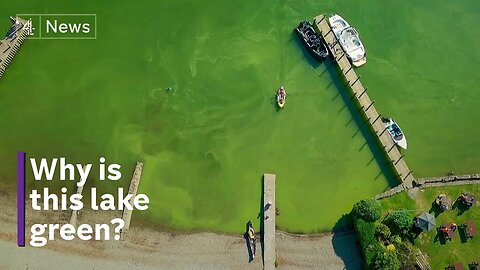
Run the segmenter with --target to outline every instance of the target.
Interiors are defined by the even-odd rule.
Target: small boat
[[[281,86],[277,91],[276,97],[277,103],[280,108],[283,108],[284,105],[286,100],[286,92],[283,86]]]
[[[358,67],[366,63],[366,52],[364,47],[361,41],[358,33],[355,28],[351,27],[340,15],[335,14],[329,17],[329,23],[339,43],[345,52],[348,58],[354,66]]]
[[[387,118],[383,119],[385,125],[394,142],[399,146],[404,149],[407,149],[407,141],[405,136],[399,126],[395,121],[393,118]]]
[[[310,23],[306,21],[301,21],[299,26],[295,28],[295,32],[309,52],[311,53],[313,57],[322,62],[329,54],[327,47],[324,41],[315,31],[313,27]]]
[[[250,250],[252,258],[252,260],[254,259],[256,251],[256,243],[255,232],[252,224],[250,220],[247,224],[247,233],[248,243]]]

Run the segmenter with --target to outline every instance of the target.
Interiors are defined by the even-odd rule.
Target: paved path
[[[374,197],[376,199],[381,199],[389,197],[406,190],[409,192],[409,195],[414,195],[420,189],[432,187],[448,186],[453,185],[461,185],[476,184],[480,184],[480,174],[472,174],[470,175],[452,175],[448,176],[436,177],[420,178],[416,179],[416,183],[415,187],[406,188],[402,185],[397,186],[389,190],[379,194]],[[415,195],[410,197],[415,198]]]

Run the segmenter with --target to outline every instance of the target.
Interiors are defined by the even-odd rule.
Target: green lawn
[[[458,231],[455,238],[446,242],[438,239],[436,230],[422,233],[414,240],[414,246],[418,248],[426,255],[432,269],[443,269],[448,265],[458,261],[463,263],[466,270],[469,263],[473,261],[480,261],[480,235],[466,241],[460,235]],[[463,192],[469,192],[480,196],[480,185],[468,185],[464,186],[455,186],[435,188],[431,188],[423,190],[415,201],[410,199],[405,192],[380,201],[385,215],[391,211],[409,209],[415,210],[415,215],[431,211],[433,200],[440,194],[447,194],[453,201]],[[436,220],[437,226],[450,222],[454,222],[459,225],[469,220],[474,220],[477,228],[480,228],[480,211],[479,202],[477,205],[463,212],[457,208],[443,212],[438,215]]]

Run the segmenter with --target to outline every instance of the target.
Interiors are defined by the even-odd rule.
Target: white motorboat
[[[383,120],[386,127],[394,142],[399,146],[404,149],[407,149],[407,141],[405,136],[399,126],[395,121],[393,118],[388,118]]]
[[[355,28],[351,27],[340,15],[335,14],[329,17],[329,23],[339,43],[345,52],[348,58],[354,66],[358,67],[366,63],[366,52],[364,47],[361,41],[358,33]]]

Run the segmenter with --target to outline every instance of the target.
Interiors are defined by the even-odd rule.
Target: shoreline
[[[107,269],[210,269],[262,269],[261,246],[258,242],[257,257],[249,264],[248,253],[245,240],[242,235],[205,232],[161,231],[134,225],[129,229],[125,241],[98,241],[94,240],[84,241],[77,239],[69,241],[58,239],[49,242],[42,248],[29,247],[29,229],[27,229],[27,247],[19,249],[16,245],[16,199],[12,194],[0,189],[0,202],[2,206],[0,213],[0,250],[9,255],[0,264],[0,269],[64,269],[63,265],[74,265],[76,269],[92,269],[96,268]],[[280,269],[310,269],[322,265],[326,269],[361,269],[362,261],[357,245],[355,232],[333,233],[325,233],[310,235],[299,235],[277,231],[277,259]],[[34,213],[27,205],[27,228],[33,223],[68,223],[69,215],[51,211]],[[118,213],[100,212],[91,213],[86,209],[79,218],[79,223],[95,224],[111,220],[112,215],[118,216]]]

